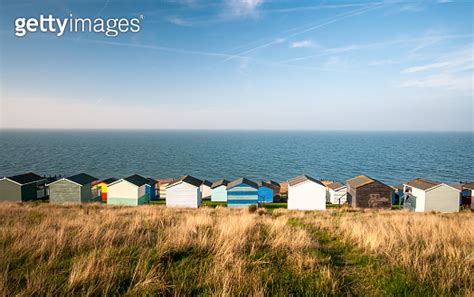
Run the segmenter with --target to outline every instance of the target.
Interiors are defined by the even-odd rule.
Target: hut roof
[[[271,180],[267,180],[266,183],[273,185],[272,186],[280,188],[281,187],[280,183],[279,183],[275,181],[270,179]]]
[[[253,181],[250,180],[245,178],[240,178],[228,183],[227,187],[230,188],[231,188],[243,183],[248,185],[254,188],[258,188],[258,184]]]
[[[147,184],[147,179],[142,176],[138,175],[139,174],[135,174],[128,177],[123,178],[123,180],[125,180],[139,187],[144,186],[142,185]]]
[[[178,183],[184,182],[195,186],[198,187],[200,187],[203,183],[203,181],[194,177],[193,177],[189,175],[185,175],[187,176],[182,176],[177,179],[168,185],[167,188],[175,185]]]
[[[212,186],[212,182],[209,181],[209,180],[205,180],[202,182],[202,186],[203,185],[210,187]]]
[[[406,183],[406,185],[423,190],[428,190],[437,186],[441,184],[442,183],[438,182],[423,178],[416,178]]]
[[[471,182],[464,184],[463,187],[471,190],[474,190],[474,182]]]
[[[21,185],[42,180],[45,180],[45,178],[38,175],[32,172],[27,173],[23,174],[7,177],[7,178]]]
[[[302,175],[295,177],[289,180],[288,182],[290,186],[293,186],[307,181],[311,181],[319,184],[324,186],[324,184],[320,181],[316,179],[306,175]]]
[[[98,179],[90,175],[83,173],[79,173],[81,174],[74,175],[67,178],[66,179],[78,184],[83,185],[85,185],[93,182],[97,180]]]
[[[102,181],[103,183],[108,184],[112,183],[113,182],[117,181],[117,179],[113,177],[106,179]]]
[[[216,188],[223,185],[226,186],[229,184],[229,181],[225,179],[221,179],[219,180],[218,180],[213,183],[212,182],[211,188]]]
[[[147,180],[147,184],[152,185],[158,183],[158,181],[150,177],[147,177],[146,180]]]
[[[161,184],[168,184],[173,183],[180,179],[182,177],[175,177],[171,178],[161,178],[157,181]]]
[[[346,186],[340,182],[335,181],[335,182],[332,183],[328,185],[328,189],[329,188],[333,190],[336,190],[341,188]]]
[[[364,175],[361,175],[350,179],[346,181],[352,188],[358,188],[367,185],[376,181],[376,180]]]

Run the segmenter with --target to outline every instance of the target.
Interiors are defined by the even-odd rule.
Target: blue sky
[[[473,3],[469,1],[274,1],[257,0],[201,1],[197,0],[165,1],[126,1],[122,0],[88,1],[49,1],[1,0],[1,128],[84,128],[183,129],[252,129],[473,131],[474,106],[473,99]],[[18,17],[37,17],[41,14],[66,17],[71,13],[76,17],[129,18],[143,16],[140,32],[110,37],[95,33],[66,33],[62,38],[49,33],[33,33],[21,38],[15,36],[14,20]]]

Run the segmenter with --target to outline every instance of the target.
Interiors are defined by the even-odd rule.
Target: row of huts
[[[119,179],[112,178],[101,180],[84,173],[68,177],[48,178],[32,173],[0,178],[0,200],[19,201],[35,200],[48,197],[51,204],[68,204],[101,201],[113,205],[139,205],[158,199],[165,199],[167,207],[200,207],[203,199],[209,199],[216,202],[226,202],[228,207],[246,207],[263,203],[273,203],[285,191],[288,209],[311,210],[325,210],[327,203],[348,205],[359,208],[391,208],[396,197],[402,207],[421,212],[429,211],[456,212],[460,210],[460,197],[468,197],[473,208],[474,183],[452,185],[421,178],[415,179],[398,186],[391,187],[378,180],[362,175],[348,180],[344,183],[333,181],[322,181],[306,175],[297,176],[281,184],[272,180],[257,182],[244,178],[240,178],[233,181],[221,179],[214,182],[204,181],[188,175],[170,179],[160,179],[146,178],[137,174]]]

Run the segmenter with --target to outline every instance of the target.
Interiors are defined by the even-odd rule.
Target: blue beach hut
[[[147,179],[146,194],[148,194],[149,198],[149,199],[153,201],[158,200],[158,198],[156,194],[156,186],[158,182],[154,179],[149,177]]]
[[[269,184],[265,182],[259,182],[258,185],[259,185],[258,192],[258,202],[261,203],[272,203],[273,201],[274,193],[273,189],[270,184]]]
[[[235,208],[244,208],[249,206],[258,204],[258,184],[252,181],[245,178],[240,178],[231,182],[227,186],[227,194],[228,198],[227,203],[228,207]]]

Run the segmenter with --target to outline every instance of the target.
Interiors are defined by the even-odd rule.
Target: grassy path
[[[306,229],[311,235],[313,239],[319,243],[318,247],[312,250],[313,255],[318,258],[325,258],[330,266],[333,274],[336,279],[337,287],[335,291],[337,295],[374,296],[402,296],[425,295],[433,291],[427,286],[422,284],[418,281],[409,273],[398,267],[388,264],[383,258],[365,254],[364,252],[344,242],[335,236],[333,236],[327,231],[310,224],[306,224],[297,219],[291,219],[290,224]]]

